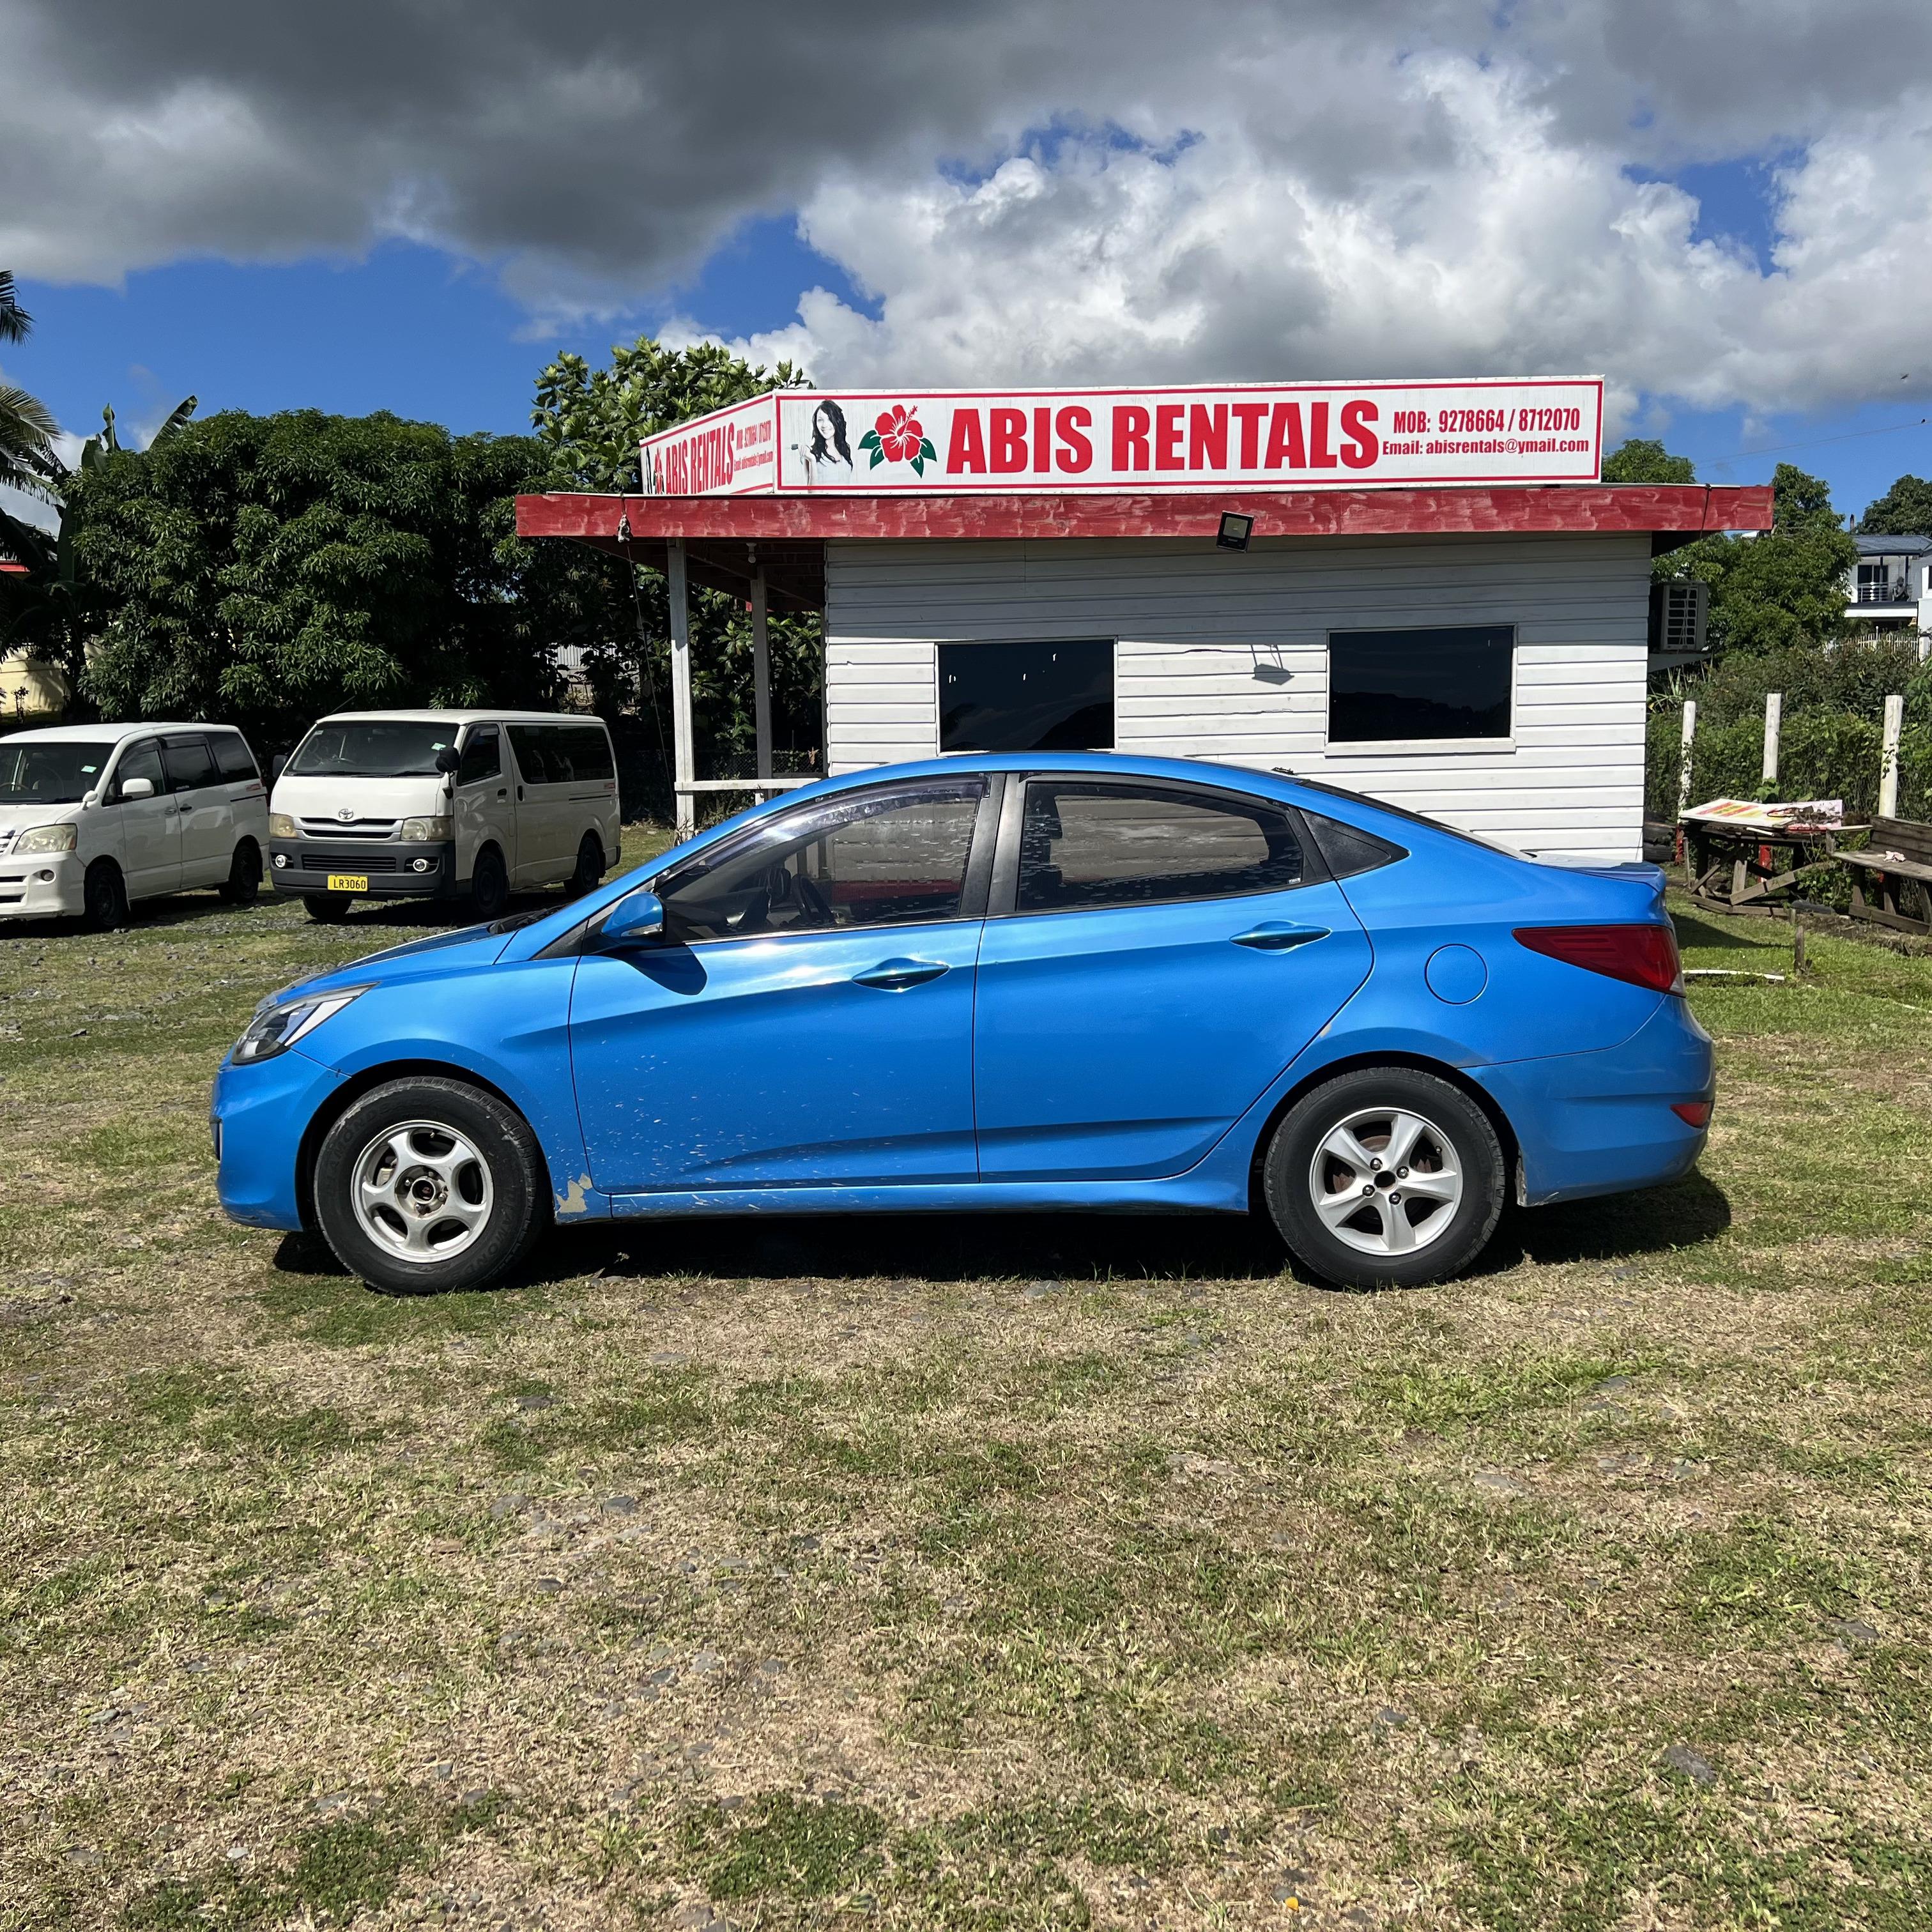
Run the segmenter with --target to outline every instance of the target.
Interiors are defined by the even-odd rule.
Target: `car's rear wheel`
[[[84,914],[87,924],[95,931],[116,930],[126,926],[130,920],[129,906],[124,880],[118,866],[111,859],[97,859],[87,869],[83,882]]]
[[[1264,1168],[1264,1194],[1271,1216],[1291,1251],[1313,1272],[1339,1285],[1412,1286],[1453,1276],[1473,1261],[1492,1236],[1504,1202],[1507,1169],[1496,1132],[1481,1108],[1451,1083],[1417,1069],[1366,1068],[1339,1076],[1304,1096],[1282,1119],[1270,1145]]]
[[[576,868],[566,884],[566,894],[572,898],[580,897],[593,890],[601,880],[605,868],[605,860],[601,842],[596,832],[586,832],[580,842]]]
[[[514,1265],[538,1239],[546,1220],[545,1168],[534,1135],[518,1114],[494,1096],[450,1079],[418,1076],[388,1082],[356,1101],[328,1130],[317,1158],[314,1178],[315,1209],[327,1241],[343,1263],[372,1287],[393,1294],[424,1294],[478,1288]]]
[[[502,854],[494,846],[488,846],[478,853],[474,863],[471,884],[472,909],[478,921],[490,922],[503,916],[509,904],[509,880]]]
[[[262,862],[259,848],[252,840],[244,840],[238,844],[233,854],[229,878],[218,889],[220,898],[230,903],[242,904],[252,904],[258,895],[262,880]]]
[[[321,923],[339,923],[345,921],[352,902],[352,896],[338,893],[310,893],[302,896],[309,918]]]

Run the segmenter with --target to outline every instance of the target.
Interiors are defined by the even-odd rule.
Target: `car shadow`
[[[1475,1276],[1504,1272],[1526,1261],[1546,1265],[1589,1261],[1611,1262],[1693,1247],[1715,1239],[1729,1228],[1733,1217],[1724,1192],[1695,1169],[1672,1183],[1640,1191],[1531,1209],[1507,1208],[1490,1244],[1469,1271]]]

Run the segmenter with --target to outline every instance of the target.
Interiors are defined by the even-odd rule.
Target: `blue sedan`
[[[1414,1284],[1454,1274],[1483,1250],[1508,1196],[1528,1206],[1657,1185],[1684,1173],[1703,1148],[1714,1095],[1712,1042],[1689,1012],[1658,870],[1542,864],[1352,793],[1246,770],[1144,758],[1032,754],[910,764],[825,782],[744,813],[572,903],[383,952],[266,1000],[218,1075],[212,1108],[224,1209],[250,1226],[319,1230],[350,1270],[392,1293],[476,1287],[514,1265],[551,1226],[619,1218],[782,1212],[1075,1210],[1266,1214],[1308,1270],[1342,1285]]]

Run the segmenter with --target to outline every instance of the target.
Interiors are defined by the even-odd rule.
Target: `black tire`
[[[353,901],[350,895],[326,892],[302,895],[308,918],[316,922],[330,924],[344,922]]]
[[[258,896],[263,874],[260,850],[252,840],[244,840],[237,844],[232,856],[229,878],[218,889],[219,896],[226,902],[238,904],[251,904]]]
[[[607,866],[601,841],[594,832],[586,832],[581,841],[575,870],[566,884],[566,896],[572,898],[581,896],[592,890],[600,882]]]
[[[1507,1167],[1496,1130],[1484,1111],[1457,1087],[1433,1075],[1407,1067],[1367,1068],[1339,1076],[1304,1095],[1281,1120],[1270,1144],[1264,1167],[1264,1195],[1270,1215],[1289,1250],[1310,1270],[1337,1285],[1354,1287],[1417,1286],[1451,1276],[1469,1264],[1490,1240],[1504,1201]],[[1381,1156],[1400,1132],[1417,1154],[1414,1167],[1384,1168]],[[1348,1161],[1332,1144],[1346,1132],[1366,1160]],[[1342,1195],[1358,1197],[1360,1206],[1343,1219]],[[1316,1188],[1330,1205],[1327,1219],[1317,1205]],[[1414,1178],[1414,1190],[1405,1194],[1403,1182]]]
[[[472,914],[479,922],[490,922],[502,916],[508,907],[509,883],[507,870],[500,850],[491,844],[478,851],[474,863],[470,889]]]
[[[328,1130],[317,1157],[314,1180],[316,1214],[329,1246],[344,1264],[372,1288],[392,1294],[423,1294],[476,1288],[502,1274],[526,1256],[550,1222],[547,1168],[532,1130],[514,1111],[494,1096],[454,1080],[425,1076],[400,1078],[374,1090],[352,1104]],[[368,1200],[358,1177],[394,1190],[368,1211],[376,1234],[358,1213],[358,1200]]]
[[[124,877],[116,862],[103,857],[91,863],[84,878],[84,916],[88,926],[95,932],[122,929],[130,923],[129,904]]]

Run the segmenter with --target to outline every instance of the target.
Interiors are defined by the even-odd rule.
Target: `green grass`
[[[710,1904],[743,1926],[1061,1927],[1915,1928],[1932,1922],[1928,1528],[1932,1526],[1932,1202],[1906,1178],[1932,1166],[1932,961],[1819,923],[1800,979],[1785,926],[1686,918],[1686,962],[1786,976],[1693,988],[1720,1052],[1719,1114],[1700,1173],[1646,1196],[1506,1216],[1492,1251],[1465,1280],[1401,1295],[1337,1295],[1296,1280],[1262,1232],[1214,1222],[1060,1219],[673,1226],[561,1235],[501,1290],[425,1300],[370,1295],[304,1242],[232,1228],[215,1211],[203,1115],[212,1067],[261,993],[417,929],[422,915],[359,914],[347,930],[183,899],[115,937],[0,928],[0,1088],[16,1184],[0,1190],[0,1932],[54,1924],[142,1928],[512,1922],[667,1924]]]

